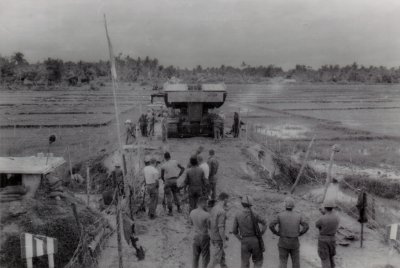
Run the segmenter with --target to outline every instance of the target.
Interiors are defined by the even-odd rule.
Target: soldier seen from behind
[[[171,159],[171,156],[169,152],[165,152],[164,157],[165,161],[161,167],[161,178],[164,182],[164,191],[167,203],[168,210],[169,210],[168,214],[172,216],[172,201],[174,201],[177,207],[177,210],[180,214],[181,210],[179,196],[179,189],[177,185],[177,180],[184,172],[186,169],[175,160]]]
[[[146,155],[145,160],[145,166],[143,170],[145,181],[146,190],[149,198],[148,209],[148,214],[150,218],[150,219],[154,219],[156,215],[155,215],[158,202],[158,196],[159,180],[160,178],[158,170],[156,168],[157,161],[156,159]]]
[[[193,226],[194,235],[193,240],[193,257],[192,268],[199,268],[199,264],[200,256],[202,259],[202,267],[207,268],[210,260],[210,238],[208,230],[210,225],[210,214],[206,211],[207,205],[207,197],[200,197],[197,202],[197,208],[191,211],[189,217],[190,222]]]
[[[219,264],[221,268],[227,268],[225,257],[225,249],[227,248],[227,244],[228,238],[225,233],[226,231],[226,221],[227,217],[226,213],[229,195],[223,192],[219,195],[217,204],[211,209],[210,216],[210,228],[211,250],[211,259],[209,268],[214,268]]]
[[[322,268],[335,268],[334,256],[336,255],[336,241],[335,237],[337,230],[339,226],[339,218],[335,211],[333,210],[335,206],[334,203],[329,201],[329,202],[324,203],[324,208],[320,210],[323,215],[317,221],[315,225],[319,230],[318,245],[318,254],[321,260]]]
[[[302,215],[298,213],[293,211],[295,204],[295,200],[291,197],[287,197],[285,200],[285,210],[277,215],[274,220],[270,223],[269,227],[272,232],[279,237],[278,247],[279,253],[280,264],[280,268],[286,268],[288,260],[289,255],[291,256],[292,264],[292,268],[300,268],[300,249],[299,236],[301,236],[307,232],[309,228],[308,223],[304,219]]]
[[[209,167],[209,187],[211,198],[211,200],[215,200],[216,196],[217,175],[217,174],[219,166],[219,163],[215,156],[215,152],[212,148],[210,151],[209,149],[209,157],[207,162]]]
[[[250,268],[250,258],[252,258],[254,264],[254,268],[261,268],[263,263],[263,259],[264,245],[262,240],[262,236],[268,228],[266,220],[258,214],[253,212],[251,209],[253,202],[252,198],[248,196],[241,197],[242,210],[236,214],[234,218],[233,229],[232,233],[240,240],[241,244],[241,268]],[[258,227],[261,225],[261,229]]]
[[[198,165],[197,157],[193,155],[190,159],[190,167],[187,172],[183,183],[183,187],[187,188],[189,197],[189,201],[190,211],[192,211],[196,206],[198,198],[200,198],[203,194],[207,188],[208,186],[207,182],[205,178],[204,172]]]

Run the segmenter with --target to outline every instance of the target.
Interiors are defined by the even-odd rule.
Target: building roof
[[[25,174],[45,174],[51,172],[58,167],[65,163],[64,157],[48,157],[47,164],[46,163],[46,157],[29,156],[31,157],[0,157],[0,173]]]

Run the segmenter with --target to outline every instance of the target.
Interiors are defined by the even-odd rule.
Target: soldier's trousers
[[[217,178],[214,176],[213,176],[209,178],[209,189],[212,201],[213,200],[215,200],[216,196],[216,190]]]
[[[254,268],[261,268],[263,263],[263,253],[259,245],[259,241],[258,241],[257,237],[253,236],[249,237],[243,237],[241,241],[241,268],[249,268],[250,266],[250,256],[252,259],[254,264]]]
[[[223,241],[221,240],[212,240],[211,243],[211,259],[209,268],[215,268],[219,264],[221,268],[225,268],[227,267],[225,257],[225,252],[223,246]]]
[[[198,268],[199,264],[200,256],[202,257],[202,266],[203,268],[207,268],[208,265],[210,260],[210,239],[209,235],[195,235],[193,243],[193,260],[192,267],[194,268]]]
[[[165,184],[164,190],[167,203],[167,206],[169,210],[172,210],[172,202],[174,201],[177,207],[180,207],[179,194],[179,190],[177,186],[177,178],[168,178],[170,179],[166,179]]]
[[[280,264],[280,268],[287,268],[287,266],[289,255],[291,256],[292,264],[292,268],[300,268],[300,255],[299,248],[289,249],[281,247],[278,247],[279,253]]]
[[[203,195],[203,190],[201,189],[190,189],[189,192],[189,202],[190,212],[196,208],[197,206],[197,202],[199,198]]]
[[[155,215],[156,210],[158,202],[158,184],[154,183],[152,184],[147,184],[146,187],[147,192],[149,200],[148,203],[148,214],[151,215]]]
[[[318,239],[318,254],[321,260],[321,262],[322,268],[334,268],[335,266],[334,257],[336,254],[336,242],[334,237],[330,238]]]

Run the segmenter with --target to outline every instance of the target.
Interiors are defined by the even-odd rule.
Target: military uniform
[[[223,241],[219,231],[220,227],[225,229],[226,221],[226,212],[223,207],[222,203],[219,203],[213,207],[210,214],[210,227],[211,249],[212,253],[211,254],[210,268],[213,268],[220,264],[220,267],[223,268],[227,267],[225,257],[225,252],[223,246]]]
[[[208,231],[209,224],[210,218],[210,214],[202,209],[197,207],[196,209],[192,210],[189,216],[190,221],[194,226],[194,233],[195,231],[193,242],[193,259],[192,268],[199,268],[199,263],[200,255],[202,258],[202,267],[207,268],[210,260],[210,237]]]
[[[261,248],[257,237],[256,237],[250,209],[248,208],[244,208],[238,213],[237,213],[234,219],[233,230],[233,234],[241,237],[241,268],[250,268],[250,258],[251,256],[254,264],[254,268],[261,268],[263,263],[263,252]],[[265,219],[264,219],[256,213],[253,212],[254,217],[257,224],[261,224],[266,225],[267,223]]]
[[[204,192],[207,187],[207,182],[205,178],[204,172],[199,166],[190,167],[186,174],[185,180],[184,181],[184,185],[188,187],[189,197],[189,201],[190,211],[191,211],[196,208],[198,198],[202,196]]]
[[[178,211],[180,211],[179,188],[178,190],[177,182],[179,175],[180,171],[178,162],[175,160],[168,160],[162,165],[161,170],[164,174],[164,191],[167,203],[167,206],[170,212],[172,212],[172,202],[174,201],[177,207]]]
[[[334,257],[336,254],[336,244],[335,235],[337,231],[339,224],[339,217],[332,211],[328,212],[324,215],[316,222],[316,226],[319,230],[318,245],[318,254],[321,260],[322,268],[335,268]]]
[[[298,237],[302,235],[307,232],[309,228],[308,224],[304,221],[302,216],[298,213],[290,210],[285,210],[287,211],[282,212],[273,220],[269,226],[272,232],[280,237],[278,244],[280,263],[280,268],[286,268],[288,260],[289,255],[291,256],[293,268],[300,268],[300,250],[299,252],[300,245]],[[276,226],[280,226],[277,231]]]
[[[209,186],[211,194],[211,199],[214,200],[215,200],[216,196],[216,190],[217,178],[217,174],[219,166],[219,163],[217,159],[213,156],[211,156],[208,160],[207,162],[209,166]]]

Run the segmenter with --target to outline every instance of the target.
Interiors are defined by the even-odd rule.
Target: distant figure
[[[326,202],[324,205],[324,209],[320,212],[324,215],[318,219],[315,225],[319,229],[318,246],[318,254],[321,260],[322,268],[335,268],[334,256],[336,255],[336,241],[335,237],[337,230],[339,226],[339,218],[333,210],[335,206],[332,202]]]
[[[184,173],[185,168],[179,164],[176,160],[172,160],[169,151],[164,154],[165,163],[161,167],[161,178],[164,182],[164,192],[166,197],[167,205],[169,211],[168,215],[172,215],[172,200],[174,200],[177,207],[177,211],[180,213],[181,211],[180,202],[178,194],[179,194],[179,189],[177,185],[177,181],[180,176]]]
[[[136,125],[131,123],[133,122],[129,119],[125,121],[126,133],[126,141],[125,143],[126,145],[134,143],[134,142],[136,139]]]
[[[214,140],[217,141],[222,139],[224,135],[224,121],[222,117],[220,115],[216,114],[213,118],[213,124]]]
[[[241,202],[243,209],[235,215],[234,219],[233,228],[233,234],[238,238],[241,243],[241,268],[250,268],[250,258],[252,258],[254,264],[254,268],[261,268],[263,263],[263,250],[260,246],[260,243],[256,234],[255,226],[260,224],[263,227],[259,230],[262,236],[268,228],[266,220],[256,213],[251,211],[251,206],[253,205],[253,201],[250,196],[245,196],[241,198]]]
[[[117,193],[121,196],[125,195],[124,194],[124,183],[123,172],[120,165],[116,163],[115,168],[111,173],[109,177],[111,180],[113,187],[113,189],[117,189]]]
[[[233,135],[235,138],[239,137],[240,131],[240,127],[239,114],[236,112],[234,112],[234,122],[232,128]]]
[[[227,268],[225,257],[225,250],[227,247],[226,241],[227,243],[228,238],[225,233],[226,229],[226,221],[227,217],[226,212],[229,196],[229,195],[223,192],[219,195],[217,204],[211,209],[210,216],[210,228],[211,250],[211,259],[209,268],[215,268],[219,264],[221,268]]]
[[[216,196],[217,175],[217,174],[219,166],[219,162],[218,161],[215,157],[215,152],[212,148],[209,152],[209,157],[207,162],[209,167],[209,185],[211,197],[212,200],[215,200]]]
[[[162,135],[162,141],[165,142],[167,141],[168,135],[168,118],[167,113],[163,113],[161,121]]]
[[[150,108],[147,113],[147,136],[151,138],[154,134],[154,129],[155,119],[153,111]]]
[[[139,124],[141,132],[142,137],[147,137],[147,118],[146,114],[142,114],[139,119]]]
[[[202,258],[202,267],[207,268],[210,260],[210,237],[208,231],[210,224],[210,214],[206,211],[207,205],[207,197],[200,197],[197,202],[197,208],[191,211],[189,217],[190,222],[194,227],[193,250],[193,257],[192,268],[199,268],[199,263],[200,255]]]
[[[204,172],[198,165],[197,157],[193,156],[190,158],[190,162],[191,166],[187,172],[186,175],[183,185],[183,186],[188,188],[189,196],[189,201],[190,211],[192,211],[196,206],[198,200],[203,194],[207,188],[208,187],[207,182],[204,175]]]
[[[155,158],[150,158],[148,155],[145,159],[145,166],[143,170],[145,180],[146,190],[149,197],[148,210],[148,214],[150,218],[150,219],[154,219],[158,202],[158,198],[159,178],[160,178],[159,173],[155,166],[157,162]]]
[[[295,206],[295,200],[291,197],[287,197],[285,200],[285,211],[278,214],[276,218],[270,223],[269,227],[272,232],[276,235],[280,237],[279,240],[278,245],[280,264],[280,268],[286,268],[288,260],[289,255],[291,256],[292,264],[292,268],[300,268],[300,245],[298,237],[303,235],[308,231],[309,227],[307,223],[299,213],[292,211]],[[278,229],[276,228],[278,225]]]

